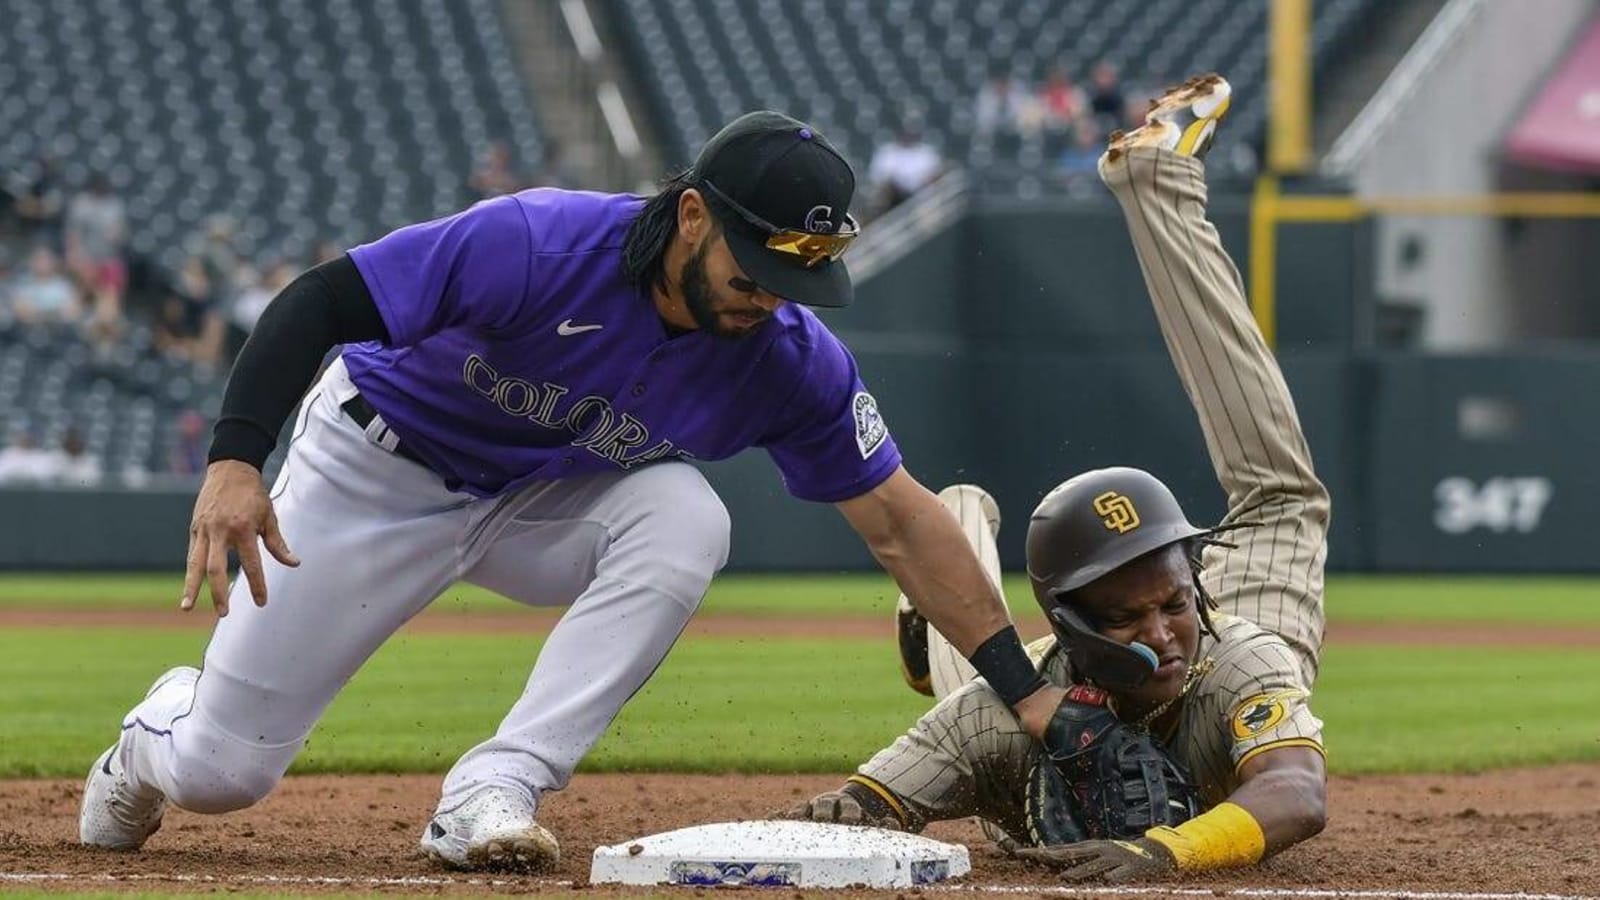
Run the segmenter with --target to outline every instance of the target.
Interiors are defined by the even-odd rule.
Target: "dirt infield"
[[[1329,626],[1325,642],[1343,645],[1431,645],[1600,649],[1600,628],[1469,622],[1387,622],[1383,623],[1336,623]],[[837,638],[889,639],[891,632],[889,617],[769,615],[706,613],[694,617],[686,633],[690,636],[758,639],[768,637],[832,639]],[[0,608],[0,629],[47,627],[52,628],[209,629],[215,621],[207,609],[199,609],[187,614],[172,610],[41,607]],[[428,610],[404,626],[411,633],[460,634],[541,634],[552,629],[565,610],[508,608],[504,611]],[[1023,614],[1016,617],[1019,633],[1028,640],[1045,635],[1048,627],[1041,615]]]
[[[648,892],[589,887],[586,880],[593,847],[692,824],[756,817],[839,782],[831,776],[580,775],[569,789],[548,799],[540,817],[564,842],[561,869],[544,878],[452,874],[433,867],[415,853],[416,839],[437,795],[438,776],[322,776],[290,778],[271,799],[253,809],[220,818],[173,812],[142,854],[92,852],[76,845],[76,816],[81,784],[75,781],[0,781],[0,889],[187,891],[219,890],[282,893],[567,893],[641,896]],[[1143,897],[1218,895],[1380,898],[1411,891],[1446,893],[1426,900],[1506,900],[1490,896],[1515,892],[1600,900],[1600,763],[1455,776],[1374,776],[1334,778],[1330,786],[1330,828],[1324,835],[1248,872],[1215,876],[1136,894]],[[1430,644],[1600,648],[1600,630],[1417,624],[1331,627],[1328,640],[1344,644]],[[713,614],[697,617],[689,634],[759,640],[767,636],[888,638],[886,620]],[[935,824],[929,834],[971,846],[975,871],[960,882],[962,889],[1047,896],[1063,890],[1056,878],[998,855],[970,822]],[[204,628],[212,618],[141,610],[0,609],[0,628],[45,627]],[[428,612],[406,628],[436,633],[540,633],[555,624],[557,612],[513,610]],[[1043,622],[1025,617],[1018,623],[1026,635],[1042,634]],[[1079,896],[1116,896],[1101,890],[1074,892]]]
[[[79,783],[64,781],[0,781],[0,887],[24,885],[53,889],[240,890],[283,892],[401,891],[429,893],[498,892],[558,893],[584,887],[594,846],[697,823],[757,817],[796,798],[837,784],[833,777],[609,775],[578,776],[569,789],[548,799],[540,817],[564,842],[560,870],[546,878],[453,875],[434,868],[415,853],[415,843],[436,795],[438,777],[304,777],[288,779],[274,796],[254,809],[218,818],[174,812],[141,854],[88,851],[75,843]],[[1571,896],[1600,894],[1595,835],[1600,833],[1600,765],[1572,765],[1480,775],[1335,778],[1330,789],[1331,826],[1321,837],[1276,857],[1255,871],[1201,879],[1181,887],[1236,891],[1305,889],[1392,892],[1524,892]],[[1013,888],[1034,895],[1057,880],[998,855],[968,822],[936,824],[930,835],[971,845],[975,872],[960,882],[970,888]],[[588,895],[631,892],[588,888]]]

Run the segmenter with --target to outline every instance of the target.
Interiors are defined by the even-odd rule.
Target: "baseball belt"
[[[365,431],[370,441],[386,451],[420,465],[426,466],[426,463],[401,443],[398,437],[387,425],[376,410],[360,395],[358,394],[342,404],[341,408],[350,419]]]

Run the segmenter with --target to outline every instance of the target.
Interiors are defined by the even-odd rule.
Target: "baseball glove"
[[[1026,801],[1029,835],[1035,846],[1050,846],[1090,840],[1133,839],[1157,825],[1176,826],[1199,813],[1198,796],[1184,769],[1170,757],[1161,743],[1145,729],[1125,724],[1110,710],[1105,692],[1081,684],[1072,687],[1048,727],[1044,747],[1030,773]]]

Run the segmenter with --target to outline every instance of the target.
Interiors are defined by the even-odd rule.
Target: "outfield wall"
[[[823,315],[851,346],[913,473],[930,486],[973,480],[997,495],[1006,520],[999,545],[1007,567],[1019,567],[1027,513],[1048,488],[1079,470],[1115,464],[1143,466],[1169,482],[1196,521],[1213,521],[1224,509],[1195,418],[1164,349],[1120,215],[1108,200],[984,205],[861,287],[854,307]],[[1600,476],[1589,457],[1600,444],[1600,420],[1588,411],[1600,390],[1600,352],[1581,350],[1433,357],[1371,350],[1369,235],[1349,224],[1284,227],[1278,239],[1278,351],[1322,475],[1335,499],[1329,565],[1342,570],[1600,571],[1587,520],[1600,503]],[[0,568],[175,568],[182,564],[192,492],[180,491],[0,491]],[[764,453],[706,467],[734,517],[733,569],[866,569],[874,563],[834,509],[790,500]],[[1244,197],[1218,197],[1211,214],[1236,261],[1248,254],[1248,207]]]

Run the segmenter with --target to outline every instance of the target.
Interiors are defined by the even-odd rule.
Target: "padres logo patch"
[[[852,402],[856,441],[862,458],[866,459],[882,444],[887,435],[886,426],[873,398],[869,393],[859,392],[854,395]]]
[[[1230,717],[1231,728],[1234,738],[1241,741],[1256,737],[1281,723],[1288,715],[1287,701],[1308,696],[1306,691],[1299,689],[1287,689],[1257,695],[1242,701]]]
[[[1096,497],[1093,502],[1094,511],[1100,516],[1105,527],[1121,534],[1137,529],[1141,523],[1137,510],[1129,498],[1114,491],[1108,491]]]

